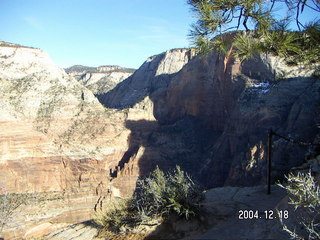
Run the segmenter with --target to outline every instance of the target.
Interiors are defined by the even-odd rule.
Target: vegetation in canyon
[[[27,194],[9,193],[5,193],[0,195],[0,237],[4,227],[10,220],[15,210],[22,205],[27,203],[28,199],[28,195]]]
[[[165,173],[157,167],[157,168],[146,177],[142,178],[137,181],[137,186],[132,198],[128,199],[119,199],[115,202],[109,205],[105,211],[97,213],[96,223],[103,227],[106,232],[110,231],[117,233],[121,232],[124,233],[129,229],[133,230],[135,228],[143,226],[150,226],[159,224],[167,217],[172,214],[175,214],[186,219],[200,215],[200,203],[204,197],[202,188],[191,179],[189,175],[178,166],[173,170]]]

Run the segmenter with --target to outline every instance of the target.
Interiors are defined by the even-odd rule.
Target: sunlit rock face
[[[0,71],[2,95],[1,96],[1,110],[5,114],[1,115],[1,122],[10,121],[16,124],[21,123],[27,128],[37,132],[36,136],[47,138],[53,141],[52,148],[59,148],[63,154],[67,154],[72,157],[84,156],[98,147],[97,156],[99,158],[115,150],[109,148],[106,143],[108,140],[104,133],[116,133],[117,129],[108,125],[112,120],[124,118],[122,113],[116,114],[114,110],[105,109],[88,89],[69,76],[61,69],[55,66],[47,54],[40,50],[31,48],[21,47],[1,46],[0,57]],[[46,156],[57,155],[58,151],[52,150],[43,153]],[[25,155],[16,154],[15,159]],[[4,129],[3,134],[11,131]],[[6,124],[5,129],[11,124]],[[94,138],[94,143],[89,141]],[[6,160],[2,155],[2,161]],[[39,144],[44,144],[41,140]]]
[[[49,194],[41,200],[50,202],[53,193],[59,193],[62,197],[46,204],[44,212],[38,204],[30,204],[27,208],[23,206],[17,210],[18,217],[13,217],[4,230],[4,239],[22,239],[26,233],[36,232],[40,234],[63,225],[91,219],[94,207],[98,200],[110,186],[110,170],[116,167],[118,162],[127,150],[128,145],[127,140],[130,132],[125,125],[126,113],[119,111],[104,108],[89,90],[54,64],[46,53],[40,50],[7,43],[0,41],[0,86],[1,90],[0,103],[0,184],[1,193],[26,193],[33,196],[37,193],[45,193]],[[35,228],[40,224],[49,223],[53,223],[48,228],[42,227],[40,233]]]
[[[76,79],[90,90],[95,94],[104,94],[112,89],[119,83],[130,76],[131,76],[135,69],[131,69],[125,68],[118,66],[101,66],[96,68],[83,66],[79,65],[76,65],[69,68],[65,69],[68,74]]]

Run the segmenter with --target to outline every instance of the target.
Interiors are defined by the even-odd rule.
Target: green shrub
[[[105,230],[116,233],[122,232],[126,232],[126,230],[135,227],[139,222],[137,219],[136,212],[132,210],[131,203],[131,199],[124,199],[118,198],[110,202],[106,210],[96,212],[96,216],[94,222],[100,226],[102,226]]]
[[[106,209],[107,210],[97,212],[95,219],[95,223],[113,232],[120,232],[122,227],[124,227],[130,223],[131,223],[131,219],[132,215],[129,210],[129,201],[124,199],[118,199],[113,202],[110,203]]]
[[[176,213],[188,219],[191,215],[196,216],[199,212],[199,204],[203,197],[203,193],[201,188],[191,180],[189,176],[177,166],[174,170],[165,174],[158,167],[147,177],[138,181],[135,193],[133,197],[133,206],[140,213],[148,218],[154,218],[168,215],[171,213]]]
[[[289,204],[293,205],[293,206],[296,211],[297,218],[302,228],[300,229],[304,229],[304,233],[296,233],[295,229],[289,229],[282,221],[283,229],[284,230],[289,233],[292,239],[320,239],[320,190],[319,185],[312,176],[310,171],[308,174],[303,173],[299,173],[296,175],[290,174],[286,177],[287,183],[286,185],[278,184],[281,187],[287,190],[290,198]]]
[[[115,232],[124,232],[129,228],[134,228],[143,225],[155,225],[159,223],[160,219],[174,213],[189,219],[190,216],[196,216],[200,211],[199,203],[203,200],[204,195],[202,190],[198,185],[194,183],[188,175],[177,166],[172,172],[165,173],[157,167],[149,176],[138,180],[137,182],[137,186],[132,198],[128,200],[120,200],[109,205],[107,210],[97,214],[95,222],[100,225],[106,230],[109,230]]]

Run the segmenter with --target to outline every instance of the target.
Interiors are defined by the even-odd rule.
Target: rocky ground
[[[279,187],[273,186],[271,195],[267,195],[267,190],[266,186],[259,186],[255,187],[249,187],[241,188],[233,187],[217,188],[209,190],[205,194],[206,198],[202,205],[203,215],[202,220],[192,220],[189,222],[182,219],[170,219],[154,229],[150,229],[149,232],[134,234],[132,233],[110,237],[111,240],[130,239],[208,239],[212,240],[217,239],[225,239],[227,240],[236,239],[240,240],[245,239],[267,239],[280,240],[289,239],[288,235],[281,229],[281,225],[276,213],[276,209],[281,210],[289,210],[289,221],[294,218],[294,211],[288,205],[285,191]],[[45,239],[66,240],[86,240],[107,239],[97,237],[98,231],[97,226],[88,222],[70,226],[62,230],[54,232],[45,237]],[[240,214],[239,210],[249,210],[258,211],[259,215],[259,219],[239,219]],[[273,212],[274,219],[265,219],[265,215],[264,211]]]
[[[235,188],[231,187],[213,189],[208,191],[206,194],[206,202],[204,203],[205,207],[210,213],[209,221],[212,221],[213,226],[204,232],[199,234],[192,234],[189,238],[194,239],[243,239],[289,239],[288,235],[283,231],[281,229],[281,225],[279,219],[275,219],[269,220],[265,219],[265,215],[264,211],[273,211],[273,217],[276,217],[276,209],[283,210],[288,210],[287,198],[285,200],[286,192],[278,187],[272,186],[272,195],[267,195],[267,187],[256,186],[258,187]],[[241,210],[249,210],[258,211],[259,215],[259,219],[239,219]],[[289,213],[294,215],[294,211]]]

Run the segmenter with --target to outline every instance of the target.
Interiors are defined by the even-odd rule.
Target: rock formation
[[[133,69],[124,68],[119,66],[101,66],[96,68],[83,66],[79,65],[76,65],[65,69],[67,73],[71,76],[75,78],[81,83],[89,89],[95,94],[105,94],[113,88],[119,83],[125,79],[132,75],[135,70]]]
[[[241,185],[266,184],[266,150],[267,132],[271,128],[280,134],[308,142],[313,142],[318,131],[319,117],[319,90],[320,84],[319,77],[313,75],[318,65],[308,66],[287,66],[284,61],[276,57],[267,55],[256,56],[254,60],[246,61],[241,64],[233,59],[224,67],[224,56],[213,52],[207,57],[196,56],[190,60],[177,72],[170,72],[159,75],[155,74],[161,64],[153,65],[153,61],[158,62],[157,58],[164,59],[164,54],[153,57],[151,63],[147,62],[131,77],[124,81],[107,94],[98,97],[105,106],[117,108],[132,106],[147,94],[154,103],[153,114],[160,126],[151,133],[144,139],[138,138],[139,144],[145,147],[144,154],[140,159],[140,172],[144,173],[158,165],[164,169],[178,164],[182,166],[206,186],[211,187],[227,185]],[[308,148],[286,142],[280,139],[275,139],[273,179],[280,177],[294,166],[302,164],[305,160],[305,154]],[[130,121],[131,136],[139,135],[143,132],[133,126],[143,123]],[[165,84],[161,84],[162,78],[166,79]],[[152,123],[145,121],[144,125]],[[133,137],[132,142],[138,141]]]
[[[32,198],[38,198],[39,193],[42,204],[38,202],[31,202],[27,207],[21,206],[4,228],[4,239],[20,239],[24,237],[38,236],[64,225],[92,219],[94,207],[110,186],[110,170],[116,167],[119,161],[128,148],[127,139],[130,132],[126,127],[124,123],[127,116],[125,112],[104,108],[89,90],[56,66],[44,51],[37,49],[1,42],[0,47],[0,85],[2,92],[0,99],[0,110],[1,114],[0,123],[0,188],[2,194],[17,193],[26,194]],[[54,197],[58,193],[59,198]]]
[[[98,95],[98,99],[106,106],[112,108],[118,108],[120,109],[132,106],[141,101],[147,96],[151,98],[156,97],[157,92],[167,88],[173,76],[183,68],[195,55],[194,51],[187,49],[173,49],[158,55],[153,56],[148,58],[136,72],[130,77],[116,86],[113,90],[108,93]]]

